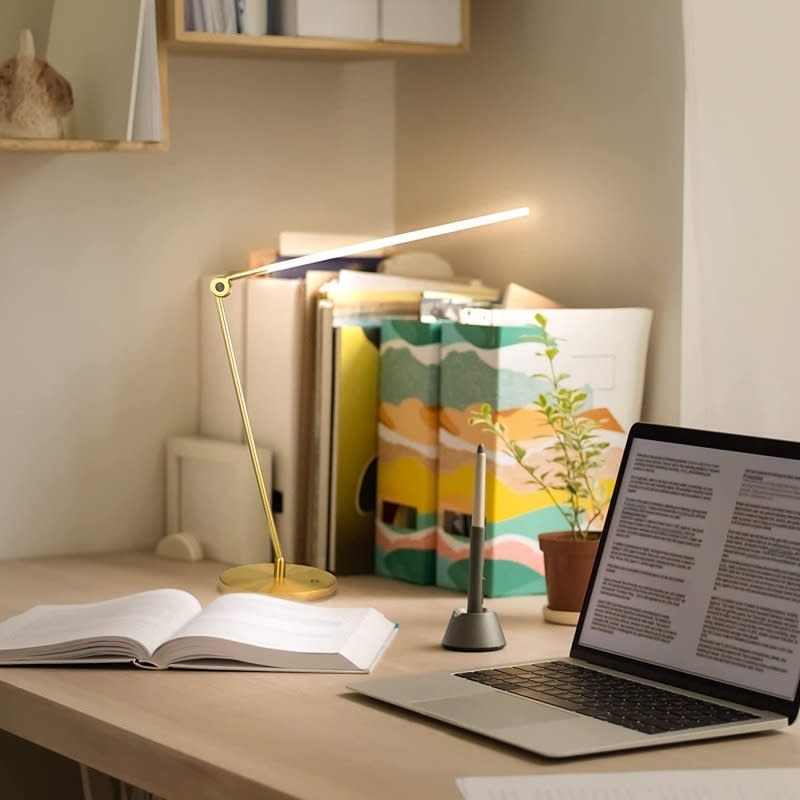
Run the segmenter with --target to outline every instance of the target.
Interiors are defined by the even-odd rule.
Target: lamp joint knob
[[[225,276],[215,276],[210,283],[210,290],[213,295],[220,298],[224,298],[230,295],[231,291],[231,287],[230,280]]]

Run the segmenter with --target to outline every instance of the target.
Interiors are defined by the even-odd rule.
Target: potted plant
[[[539,355],[547,360],[547,371],[532,375],[547,382],[548,388],[533,401],[533,406],[543,415],[553,441],[545,449],[549,456],[544,464],[533,464],[528,461],[529,454],[525,447],[510,436],[508,429],[487,402],[471,415],[469,424],[480,426],[497,436],[505,450],[528,475],[528,482],[543,490],[564,517],[566,530],[540,533],[539,541],[545,560],[545,575],[548,603],[544,617],[552,621],[574,624],[582,604],[596,554],[604,514],[610,499],[610,493],[595,477],[604,464],[604,452],[610,443],[601,438],[597,427],[602,422],[582,413],[589,394],[583,389],[568,386],[570,375],[557,369],[558,341],[549,333],[545,316],[537,313],[535,319],[542,331],[534,338],[544,346]]]

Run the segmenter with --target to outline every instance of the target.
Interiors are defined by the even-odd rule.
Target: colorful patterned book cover
[[[509,435],[527,449],[529,464],[546,463],[551,452],[546,449],[554,440],[543,416],[531,403],[551,385],[534,374],[545,371],[539,326],[508,327],[453,324],[442,329],[440,372],[440,410],[436,582],[439,586],[466,592],[475,453],[478,443],[484,444],[487,454],[485,590],[486,597],[545,593],[544,562],[538,542],[539,533],[568,528],[563,517],[546,492],[531,483],[526,472],[505,452],[499,438],[469,423],[470,415],[484,403],[489,403],[509,429]],[[621,323],[627,321],[631,330],[616,325],[613,337],[592,335],[591,318],[584,315],[581,341],[573,345],[564,340],[558,357],[569,365],[570,385],[582,387],[589,393],[584,412],[597,420],[600,435],[610,443],[602,473],[596,476],[611,492],[625,441],[625,431],[606,402],[624,389],[624,409],[639,414],[650,316],[646,315],[620,314]],[[571,310],[553,310],[546,312],[549,332],[560,339],[558,316]],[[627,312],[631,309],[598,310],[605,324],[606,311]]]
[[[387,319],[382,322],[381,338],[379,394],[378,456],[375,539],[375,570],[377,574],[420,584],[435,583],[439,390],[439,359],[441,324],[411,320]]]

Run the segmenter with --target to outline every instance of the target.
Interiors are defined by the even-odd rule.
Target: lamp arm
[[[212,291],[215,295],[216,306],[229,366],[233,382],[248,447],[258,487],[259,494],[266,519],[273,551],[274,569],[274,578],[276,583],[283,580],[285,573],[285,561],[278,535],[274,517],[267,493],[253,435],[241,382],[230,335],[229,328],[222,298],[214,291],[215,283],[219,282],[221,278],[215,278],[211,284]],[[228,294],[231,287],[228,283]]]
[[[308,266],[336,258],[347,257],[372,251],[396,246],[442,235],[489,225],[530,215],[529,207],[519,207],[510,210],[488,214],[458,221],[386,236],[292,258],[282,262],[264,265],[243,271],[218,276],[213,279],[210,286],[212,294],[219,299],[229,296],[231,292],[231,285],[234,281],[255,276],[271,274],[302,266]]]

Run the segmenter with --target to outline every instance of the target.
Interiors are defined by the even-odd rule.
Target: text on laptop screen
[[[789,459],[635,438],[623,471],[578,644],[787,699],[794,699],[800,671],[800,462]]]

